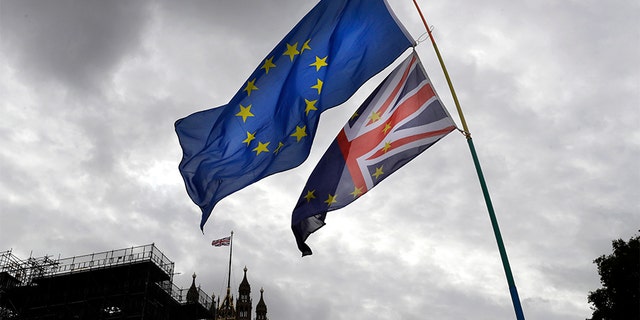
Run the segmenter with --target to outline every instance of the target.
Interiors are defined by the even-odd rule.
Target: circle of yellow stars
[[[247,131],[245,136],[241,142],[247,146],[256,157],[261,155],[270,153],[277,155],[288,142],[286,140],[282,141],[278,141],[275,145],[270,141],[264,141],[260,139],[258,131],[251,132]],[[311,52],[311,38],[303,43],[296,42],[294,43],[286,43],[286,48],[281,55],[288,57],[290,62],[292,62],[307,51]],[[237,113],[234,115],[244,123],[249,123],[256,117],[254,111],[261,106],[250,103],[240,104],[236,106]],[[313,112],[318,110],[318,100],[310,97],[301,97],[304,101],[304,115],[308,117]],[[264,71],[264,77],[268,76],[271,71],[279,66],[273,61],[279,59],[275,56],[270,56],[265,59],[259,69]],[[304,138],[308,136],[306,125],[296,126],[289,136],[297,143],[301,142]],[[316,72],[320,72],[323,67],[329,66],[328,57],[315,56],[312,63],[307,66],[316,70]],[[247,94],[245,101],[249,101],[252,94],[260,89],[256,83],[257,78],[248,80],[242,91]],[[316,77],[315,83],[310,84],[309,88],[314,90],[319,95],[321,94],[324,82],[318,77]]]

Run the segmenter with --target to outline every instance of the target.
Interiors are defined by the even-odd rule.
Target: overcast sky
[[[515,319],[496,243],[466,141],[460,133],[452,133],[348,207],[327,214],[327,225],[308,239],[315,255],[301,258],[290,229],[290,214],[311,170],[350,115],[408,51],[342,105],[323,113],[310,158],[298,168],[271,176],[220,201],[202,233],[199,228],[200,210],[189,199],[177,168],[182,155],[173,126],[176,120],[197,111],[226,104],[265,56],[317,1],[292,0],[88,1],[46,0],[0,0],[0,250],[11,250],[20,257],[51,255],[65,257],[153,243],[176,264],[176,285],[188,288],[193,271],[204,292],[225,294],[228,248],[211,248],[210,241],[235,231],[232,288],[236,294],[246,264],[255,305],[262,286],[270,320],[443,319]],[[552,320],[583,319],[591,315],[586,295],[601,286],[593,259],[611,252],[611,239],[629,239],[640,230],[640,2],[631,0],[594,1],[512,0],[469,1],[423,0],[421,4],[443,55],[467,119],[493,201],[526,318]],[[436,89],[459,126],[460,121],[430,42],[423,42],[416,48]],[[412,37],[419,39],[425,30],[411,0],[387,0]]]

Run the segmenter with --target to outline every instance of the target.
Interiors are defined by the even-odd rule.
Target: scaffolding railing
[[[186,298],[189,289],[180,288],[171,282],[169,281],[164,281],[156,283],[160,288],[170,295],[173,299],[182,304],[186,304],[188,302]],[[197,289],[198,295],[198,303],[209,309],[213,302],[212,298],[205,292],[198,287]]]
[[[58,275],[64,273],[86,271],[98,268],[102,268],[148,261],[153,262],[168,275],[172,277],[174,269],[174,263],[170,260],[153,244],[146,245],[91,254],[55,260],[55,265],[48,267],[42,276]]]
[[[0,253],[0,289],[5,288],[17,286],[21,285],[26,275],[23,269],[24,262],[12,253],[12,250],[8,250]]]
[[[91,270],[141,262],[150,261],[154,263],[172,279],[174,268],[174,263],[170,260],[153,244],[146,245],[108,251],[64,258],[52,259],[48,256],[35,258],[31,257],[26,260],[21,260],[12,254],[11,250],[0,253],[0,272],[4,271],[16,278],[23,285],[29,285],[34,279],[70,273],[89,271]]]
[[[150,261],[155,264],[169,276],[171,280],[158,282],[156,284],[178,302],[182,304],[187,304],[186,295],[189,289],[182,289],[173,284],[174,262],[170,261],[153,243],[145,245],[65,258],[53,259],[49,256],[39,257],[33,257],[23,260],[14,255],[11,249],[0,253],[0,274],[5,273],[14,278],[17,283],[12,284],[22,286],[32,284],[34,279],[86,271],[142,262]],[[213,299],[198,287],[198,303],[209,309]]]
[[[22,267],[23,261],[13,254],[11,249],[0,253],[0,272],[7,272],[12,274],[18,271]]]

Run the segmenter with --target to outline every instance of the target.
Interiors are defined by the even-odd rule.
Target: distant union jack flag
[[[300,249],[304,255],[312,253],[304,242],[309,235],[324,225],[326,212],[344,207],[355,200],[456,128],[455,124],[437,96],[415,51],[388,76],[356,112],[340,132],[312,173],[293,212],[292,221],[292,228]]]
[[[215,240],[212,241],[211,245],[216,247],[225,246],[229,246],[231,241],[231,236],[229,236],[227,237]]]

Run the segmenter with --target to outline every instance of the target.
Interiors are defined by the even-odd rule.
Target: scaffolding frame
[[[20,259],[9,250],[0,253],[0,307],[6,310],[12,309],[18,314],[27,315],[24,319],[57,319],[44,314],[60,313],[67,309],[75,312],[93,312],[93,318],[97,309],[100,314],[100,319],[125,319],[123,309],[133,310],[126,319],[172,319],[167,314],[189,314],[198,315],[197,320],[212,306],[214,300],[198,287],[198,299],[195,303],[187,301],[187,289],[178,288],[173,282],[175,264],[152,243],[145,245],[56,259],[48,256]],[[76,288],[71,289],[67,283],[74,283],[86,293],[75,295]],[[91,305],[91,311],[85,306],[78,306],[77,304]],[[166,313],[167,305],[173,311]],[[181,319],[191,319],[191,317],[181,317]]]

